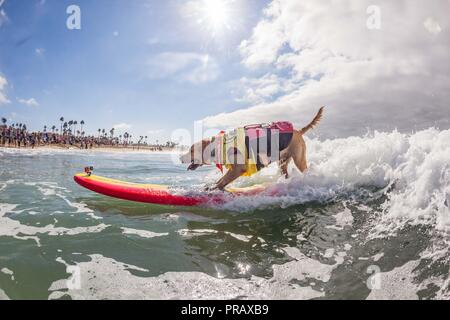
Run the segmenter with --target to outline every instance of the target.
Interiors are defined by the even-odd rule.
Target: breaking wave
[[[276,184],[269,187],[268,191],[256,197],[237,198],[225,205],[226,209],[244,211],[279,206],[283,207],[315,201],[328,202],[354,199],[360,201],[374,202],[374,198],[382,200],[373,214],[377,214],[379,226],[378,231],[382,231],[382,225],[390,225],[392,231],[406,222],[413,224],[429,224],[441,231],[450,231],[450,130],[441,131],[432,128],[412,134],[403,134],[396,131],[389,133],[375,133],[361,137],[353,137],[322,141],[315,139],[307,140],[309,170],[304,175],[294,168],[290,168],[290,179],[286,180],[280,176],[277,166],[271,166],[249,179],[243,179],[235,184],[242,186],[277,180]]]

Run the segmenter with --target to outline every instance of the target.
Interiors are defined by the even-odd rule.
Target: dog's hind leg
[[[280,152],[279,167],[281,171],[282,175],[284,175],[287,180],[289,177],[288,170],[288,166],[292,158],[291,157],[291,151],[289,148]]]
[[[308,166],[307,167],[306,152],[306,145],[304,144],[300,147],[296,148],[295,152],[293,153],[293,157],[294,163],[299,170],[303,173],[307,170]]]
[[[284,175],[287,180],[289,178],[288,169],[289,161],[290,163],[291,158],[289,158],[286,160],[280,161],[280,167],[282,175]]]

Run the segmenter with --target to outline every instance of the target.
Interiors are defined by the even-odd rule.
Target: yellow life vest
[[[257,165],[257,160],[256,155],[252,152],[249,156],[248,152],[248,148],[246,146],[246,133],[244,128],[238,128],[234,130],[229,132],[222,135],[222,163],[228,171],[230,170],[234,164],[246,164],[246,170],[241,176],[250,176],[258,172]],[[236,149],[239,152],[235,152]],[[237,158],[240,156],[242,158]]]

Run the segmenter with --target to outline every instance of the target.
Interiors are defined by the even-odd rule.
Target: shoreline
[[[5,150],[14,151],[74,151],[84,153],[98,152],[111,153],[154,153],[158,154],[177,153],[182,151],[178,149],[172,148],[162,147],[162,150],[156,150],[156,148],[147,146],[143,147],[116,147],[106,146],[94,147],[91,149],[82,149],[79,147],[74,146],[52,145],[42,145],[44,146],[26,147],[18,147],[0,146],[0,151],[7,151]]]

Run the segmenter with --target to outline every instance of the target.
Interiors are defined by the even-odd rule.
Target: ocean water
[[[197,190],[219,178],[219,173],[211,167],[188,173],[185,166],[172,161],[173,155],[149,153],[118,153],[36,150],[0,150],[0,299],[449,299],[450,233],[450,130],[429,129],[408,135],[394,132],[323,141],[307,139],[309,170],[305,175],[290,167],[291,179],[281,178],[276,166],[269,167],[253,177],[236,181],[241,186],[272,181],[277,197],[262,195],[235,199],[224,205],[193,208],[179,208],[140,204],[112,199],[81,189],[71,178],[86,165],[94,165],[96,174],[129,181],[168,184],[186,191]]]

